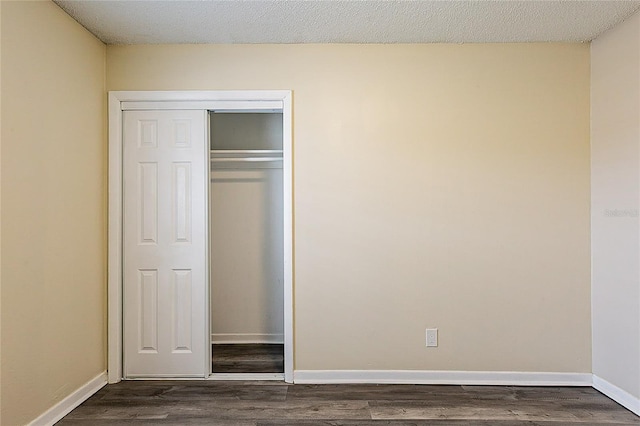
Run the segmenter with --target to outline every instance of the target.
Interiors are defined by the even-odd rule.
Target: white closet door
[[[124,378],[147,377],[205,377],[209,372],[205,328],[206,318],[207,272],[207,209],[206,198],[208,181],[206,127],[206,111],[123,111],[124,188],[123,283],[124,305]]]

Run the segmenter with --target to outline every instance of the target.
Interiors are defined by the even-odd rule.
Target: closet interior
[[[284,271],[283,266],[283,182],[282,157],[283,127],[282,112],[233,112],[211,111],[209,115],[210,131],[210,204],[209,212],[210,246],[210,272],[212,367],[212,373],[284,373],[283,300]]]

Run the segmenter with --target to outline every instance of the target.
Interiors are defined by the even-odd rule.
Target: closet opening
[[[210,167],[209,194],[209,280],[211,347],[211,377],[238,373],[284,375],[284,237],[283,180],[283,113],[270,110],[256,112],[222,111],[209,111]]]

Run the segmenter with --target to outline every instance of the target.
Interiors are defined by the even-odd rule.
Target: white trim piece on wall
[[[283,277],[284,287],[284,368],[285,382],[293,383],[294,377],[294,329],[293,270],[293,246],[294,242],[293,231],[293,147],[293,124],[292,119],[293,113],[292,94],[290,90],[282,93],[283,135],[283,207],[284,215],[283,219],[284,243],[284,272]]]
[[[238,333],[211,333],[211,343],[214,344],[284,344],[284,334],[260,334]]]
[[[107,280],[108,288],[108,363],[107,367],[109,383],[118,383],[122,377],[122,243],[122,215],[123,211],[122,194],[122,120],[121,101],[115,93],[109,93],[108,101],[109,117],[108,123],[109,141],[108,206],[108,276]]]
[[[534,372],[482,371],[439,371],[417,370],[294,370],[294,384],[334,384],[361,383],[384,384],[427,384],[460,385],[527,386],[592,386],[592,373]]]
[[[53,425],[64,417],[107,384],[107,373],[105,371],[83,385],[71,394],[42,414],[36,419],[29,423],[29,426],[44,426]]]
[[[636,398],[635,396],[603,379],[594,374],[593,377],[593,388],[610,398],[639,416],[640,416],[640,398]]]

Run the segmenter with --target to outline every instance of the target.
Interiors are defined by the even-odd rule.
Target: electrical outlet
[[[426,346],[429,347],[437,347],[438,345],[438,329],[436,328],[434,329],[426,329]]]

